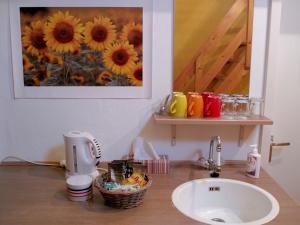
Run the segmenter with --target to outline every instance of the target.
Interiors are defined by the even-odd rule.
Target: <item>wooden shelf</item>
[[[261,116],[251,117],[247,119],[234,119],[212,118],[177,118],[169,116],[163,116],[158,114],[154,114],[154,119],[157,124],[176,125],[234,125],[245,126],[266,125],[272,125],[273,121],[265,116]]]
[[[169,116],[163,116],[158,114],[154,114],[154,119],[157,124],[167,125],[171,125],[171,144],[172,146],[176,145],[176,125],[217,125],[221,126],[228,125],[235,125],[239,126],[238,146],[241,146],[243,142],[244,134],[244,127],[247,126],[252,126],[261,125],[259,126],[268,125],[272,125],[273,121],[270,119],[264,116],[256,116],[250,117],[246,119],[235,119],[213,118],[177,118]]]

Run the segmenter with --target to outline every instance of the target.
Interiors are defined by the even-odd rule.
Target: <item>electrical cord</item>
[[[25,159],[20,157],[14,156],[8,156],[6,157],[1,160],[1,164],[7,160],[8,159],[18,159],[16,160],[27,162],[35,165],[44,166],[54,166],[64,168],[66,167],[66,161],[64,160],[62,160],[58,163],[44,163],[36,162],[28,160]],[[108,172],[108,170],[104,168],[98,167],[97,166],[97,170],[99,170],[103,171]]]
[[[5,162],[8,159],[16,159],[20,161],[24,161],[35,165],[46,166],[55,166],[62,167],[62,165],[61,164],[49,163],[44,163],[36,162],[24,159],[20,157],[14,156],[8,156],[4,158],[1,161],[1,163]]]

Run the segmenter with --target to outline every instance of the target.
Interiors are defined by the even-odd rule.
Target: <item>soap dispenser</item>
[[[259,178],[260,169],[261,163],[261,156],[258,152],[258,149],[256,143],[255,145],[250,145],[250,147],[254,149],[248,153],[247,162],[247,164],[246,175],[253,178]]]

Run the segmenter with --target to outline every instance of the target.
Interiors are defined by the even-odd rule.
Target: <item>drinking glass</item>
[[[250,101],[250,110],[251,116],[263,116],[264,99],[260,98],[251,98]]]
[[[236,108],[235,99],[232,97],[224,97],[222,100],[222,113],[221,111],[222,118],[231,119],[233,119],[236,113]]]
[[[236,105],[235,103],[236,111],[236,115],[238,119],[247,119],[250,115],[250,103],[249,99],[244,98],[240,98],[236,100]]]
[[[229,97],[229,94],[220,93],[220,94],[217,95],[220,97],[221,101],[222,100]]]

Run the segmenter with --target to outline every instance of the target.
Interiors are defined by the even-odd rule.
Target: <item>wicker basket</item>
[[[141,204],[143,200],[143,198],[147,190],[151,185],[152,181],[151,177],[147,176],[148,180],[147,184],[145,186],[138,190],[128,192],[120,191],[109,191],[103,188],[102,185],[102,180],[99,176],[95,179],[94,186],[99,190],[103,197],[105,202],[105,205],[115,208],[122,209],[127,209],[135,207]],[[104,175],[99,175],[102,176]]]

